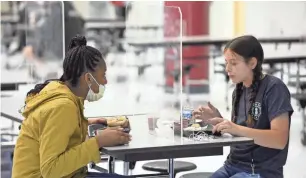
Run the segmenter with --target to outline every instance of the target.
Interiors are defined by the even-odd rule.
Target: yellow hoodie
[[[87,170],[87,164],[91,162],[100,162],[100,155],[98,145],[96,139],[92,138],[85,140],[87,135],[88,122],[83,115],[83,108],[84,100],[79,98],[73,94],[67,86],[60,82],[52,81],[38,94],[26,98],[26,105],[23,113],[24,119],[16,145],[14,152],[12,178],[67,178],[80,178],[85,177]]]

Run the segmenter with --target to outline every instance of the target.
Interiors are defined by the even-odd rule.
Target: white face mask
[[[91,88],[91,84],[88,85],[89,89],[88,93],[86,97],[86,101],[87,100],[90,102],[97,101],[103,97],[105,89],[105,86],[98,83],[94,77],[90,74],[94,81],[98,84],[99,88],[99,89],[98,93],[95,93]]]

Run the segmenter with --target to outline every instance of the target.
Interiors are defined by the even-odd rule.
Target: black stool
[[[153,171],[163,173],[167,173],[168,171],[168,161],[153,161],[155,162],[150,162],[143,165],[142,168],[145,170],[149,171]],[[194,164],[189,162],[181,161],[174,161],[174,175],[175,175],[180,172],[187,171],[195,170],[198,167]]]
[[[195,172],[197,173],[192,173],[186,174],[181,176],[180,178],[209,178],[211,177],[213,173],[207,172]]]

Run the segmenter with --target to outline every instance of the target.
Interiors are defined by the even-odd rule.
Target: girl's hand
[[[217,117],[220,118],[222,117],[220,113],[217,108],[215,108],[209,101],[207,106],[201,106],[197,109],[193,111],[193,115],[196,119],[200,119],[204,122],[206,123],[208,121],[212,119]]]
[[[239,133],[239,125],[236,124],[228,120],[223,120],[223,121],[215,125],[212,131],[213,133],[217,132],[221,132],[222,134],[227,133],[231,134],[232,135],[238,135]]]

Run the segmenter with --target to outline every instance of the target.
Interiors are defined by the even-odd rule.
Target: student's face
[[[104,85],[106,85],[107,84],[106,71],[107,70],[106,65],[104,61],[101,61],[98,65],[95,71],[90,73],[92,74],[92,76],[88,73],[85,74],[85,80],[87,85],[90,84],[91,84],[91,88],[95,94],[99,92],[99,84]],[[94,80],[93,78],[94,76]]]
[[[246,61],[243,57],[235,53],[229,49],[227,50],[226,50],[224,54],[225,58],[226,67],[226,71],[229,77],[232,81],[232,82],[236,84],[241,82],[245,82],[247,80],[252,80],[253,77],[253,73],[252,69],[254,69],[256,65],[254,67],[254,59],[252,59],[247,62]]]

